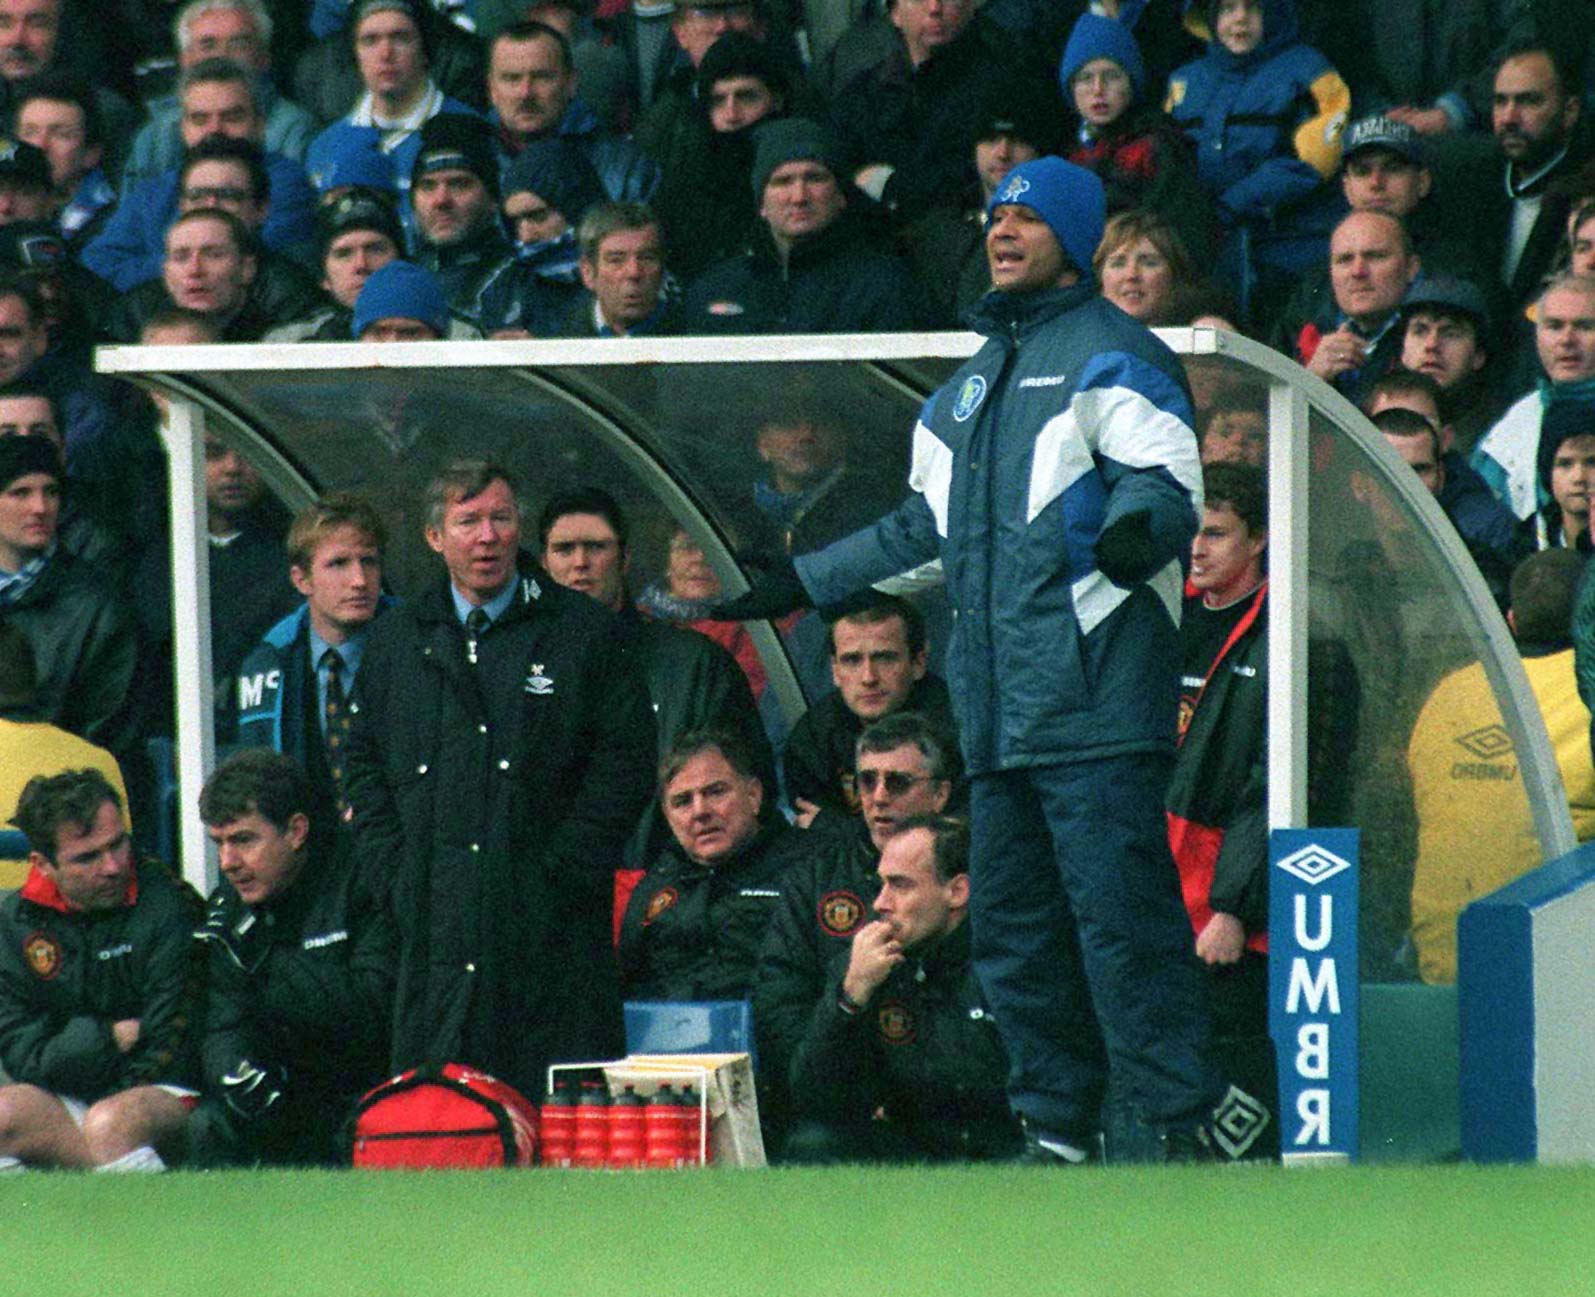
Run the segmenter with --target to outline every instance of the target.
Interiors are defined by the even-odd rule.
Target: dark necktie
[[[330,648],[324,653],[321,664],[326,672],[327,681],[323,711],[323,726],[330,768],[336,793],[340,817],[348,808],[343,788],[344,761],[349,730],[349,715],[342,680],[343,660],[336,649]]]
[[[473,608],[468,614],[465,621],[467,636],[467,659],[470,664],[475,665],[478,660],[478,643],[487,630],[491,620],[486,612],[481,608]]]

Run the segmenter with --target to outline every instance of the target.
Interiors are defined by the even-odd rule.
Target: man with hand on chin
[[[800,1120],[784,1150],[789,1161],[876,1160],[944,1161],[1011,1157],[1020,1148],[1020,1131],[1003,1095],[1008,1064],[969,959],[969,834],[961,819],[923,813],[903,820],[887,841],[879,862],[875,917],[855,933],[846,967],[816,1008],[793,1059],[790,1082]]]

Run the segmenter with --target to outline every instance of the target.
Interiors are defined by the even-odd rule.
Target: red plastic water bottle
[[[606,1165],[608,1153],[608,1119],[609,1097],[603,1081],[583,1081],[575,1110],[575,1136],[571,1164],[578,1167],[601,1168]]]
[[[685,1153],[682,1143],[683,1124],[680,1119],[680,1101],[670,1083],[662,1083],[644,1111],[645,1164],[651,1169],[667,1169],[679,1167],[683,1164]]]
[[[607,1165],[612,1168],[636,1168],[645,1164],[645,1104],[632,1085],[626,1085],[622,1093],[615,1097],[607,1111],[608,1121],[608,1144]]]
[[[576,1100],[568,1084],[563,1079],[555,1081],[539,1110],[539,1127],[538,1132],[540,1159],[542,1166],[569,1167],[572,1163],[575,1139]]]
[[[678,1114],[681,1130],[683,1166],[702,1166],[707,1156],[706,1140],[701,1139],[700,1122],[700,1105],[697,1093],[690,1083],[682,1085]]]

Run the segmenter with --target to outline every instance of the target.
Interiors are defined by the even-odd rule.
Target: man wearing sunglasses
[[[857,741],[854,779],[859,799],[859,818],[823,822],[803,836],[803,854],[784,874],[781,897],[767,931],[754,984],[754,1008],[761,1069],[766,1086],[760,1101],[772,1127],[780,1125],[787,1110],[787,1079],[794,1052],[837,969],[846,967],[855,934],[866,924],[879,884],[877,867],[887,840],[912,816],[943,812],[953,794],[957,759],[951,738],[938,733],[930,721],[913,712],[898,712],[868,727]]]

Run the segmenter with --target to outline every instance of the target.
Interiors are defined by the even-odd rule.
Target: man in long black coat
[[[396,1069],[453,1061],[481,1067],[535,1098],[549,1063],[614,1057],[623,1045],[617,974],[608,930],[612,879],[625,841],[651,795],[655,741],[645,693],[612,614],[579,592],[563,589],[519,550],[522,513],[510,472],[491,461],[465,460],[446,466],[429,488],[426,539],[448,566],[447,578],[375,626],[358,679],[345,779],[364,882],[387,897],[401,937],[392,1058]]]

